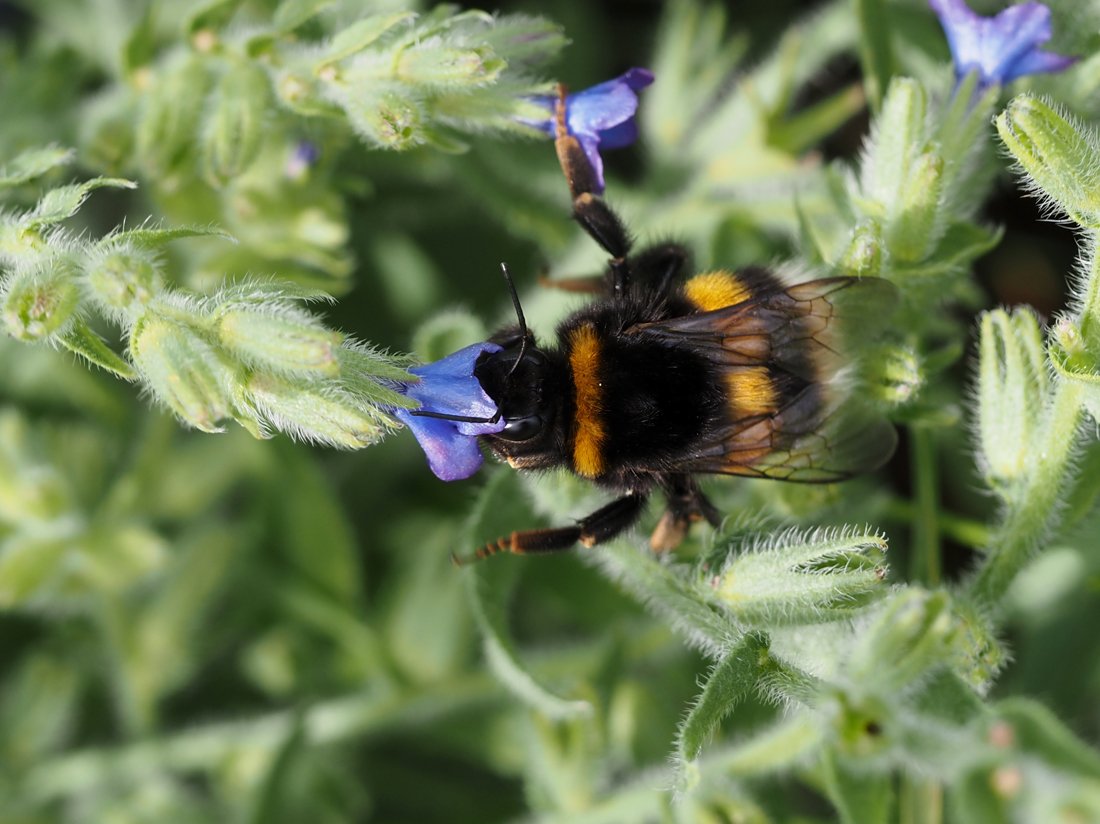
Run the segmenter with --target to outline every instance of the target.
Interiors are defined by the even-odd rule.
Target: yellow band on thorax
[[[694,276],[686,282],[684,288],[688,299],[702,311],[711,311],[740,303],[751,297],[751,291],[734,273],[720,270]]]
[[[603,473],[604,463],[603,448],[606,436],[603,418],[603,387],[600,380],[601,360],[601,343],[595,328],[590,323],[572,331],[570,335],[570,365],[573,377],[575,409],[574,419],[575,429],[573,453],[575,471],[582,476],[595,477]]]

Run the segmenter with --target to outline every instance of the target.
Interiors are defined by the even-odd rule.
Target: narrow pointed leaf
[[[70,351],[125,380],[131,381],[136,378],[136,374],[128,362],[110,348],[106,342],[83,321],[78,319],[71,323],[65,333],[58,338],[59,342]]]
[[[691,761],[697,757],[706,739],[717,726],[753,688],[761,674],[760,665],[762,656],[766,655],[767,643],[765,636],[754,633],[743,637],[712,670],[695,704],[684,721],[679,732],[678,750],[684,760]]]
[[[21,153],[0,169],[0,188],[9,188],[28,182],[45,174],[53,169],[71,163],[75,155],[75,150],[54,146],[28,150]]]

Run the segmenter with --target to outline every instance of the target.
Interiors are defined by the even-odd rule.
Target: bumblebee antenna
[[[528,330],[516,288],[506,263],[502,261],[501,266],[502,273],[506,281],[516,314],[521,336],[521,343],[519,352],[510,369],[503,378],[505,382],[509,381],[525,354],[529,338]]]
[[[520,349],[517,357],[504,377],[505,383],[509,382],[525,354],[529,339],[529,334],[517,291],[506,263],[502,262],[501,267],[502,273],[506,281],[516,314],[521,334],[521,340]],[[466,416],[418,409],[409,411],[410,416],[423,417],[458,422],[494,424],[502,418],[502,411],[498,408],[495,414],[489,417]]]

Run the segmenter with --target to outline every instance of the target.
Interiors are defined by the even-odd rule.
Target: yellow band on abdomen
[[[729,400],[732,414],[735,420],[762,415],[768,415],[776,412],[778,399],[775,385],[770,376],[766,366],[754,366],[731,370],[726,376]]]
[[[601,357],[601,342],[594,327],[589,324],[573,330],[570,336],[570,365],[573,377],[575,409],[574,421],[575,427],[573,454],[575,472],[586,477],[596,477],[602,474],[604,466],[603,448],[606,436],[603,419],[603,388],[600,379]]]

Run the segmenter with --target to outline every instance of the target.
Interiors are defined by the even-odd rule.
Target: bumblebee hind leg
[[[545,554],[570,550],[578,542],[588,548],[616,537],[635,523],[644,509],[647,497],[644,493],[631,493],[610,503],[583,519],[574,526],[514,532],[482,547],[469,557],[452,556],[452,560],[459,566],[503,552],[515,554]]]
[[[672,475],[663,486],[668,500],[668,508],[658,523],[650,539],[650,548],[656,552],[665,552],[676,548],[682,542],[693,523],[704,519],[714,527],[719,527],[722,518],[721,514],[701,490],[690,474]]]

